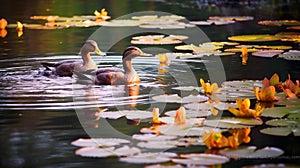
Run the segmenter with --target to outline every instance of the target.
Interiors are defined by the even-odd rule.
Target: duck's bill
[[[143,52],[139,54],[139,56],[144,57],[151,57],[155,55],[148,53],[146,53]]]
[[[98,49],[95,49],[94,53],[95,51],[95,54],[102,56],[106,56],[106,53],[105,53]]]

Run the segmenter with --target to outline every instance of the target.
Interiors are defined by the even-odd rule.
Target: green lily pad
[[[153,96],[152,99],[159,102],[176,103],[185,103],[198,102],[202,102],[208,100],[208,97],[200,95],[190,95],[182,98],[176,94],[162,94],[164,95]]]
[[[176,136],[167,135],[163,135],[147,134],[135,134],[131,137],[134,139],[142,141],[162,141],[175,139],[178,137]]]
[[[191,165],[195,166],[204,165],[208,166],[209,165],[216,165],[223,164],[229,161],[229,158],[224,156],[212,154],[207,154],[201,153],[203,154],[194,153],[190,153],[192,154],[183,154],[179,156],[182,158],[178,159],[172,159],[172,162],[181,164],[186,165]]]
[[[233,41],[248,42],[259,42],[276,41],[281,39],[278,36],[266,34],[257,34],[255,35],[244,35],[234,36],[228,37],[228,39]]]
[[[277,136],[287,136],[291,134],[292,132],[294,136],[300,136],[300,128],[298,127],[270,127],[272,128],[267,128],[260,130],[260,132],[265,134]]]
[[[276,126],[295,126],[300,127],[300,119],[272,119],[274,120],[270,120],[266,122],[267,125]]]
[[[100,118],[116,119],[120,118],[124,116],[128,119],[134,120],[137,119],[143,119],[152,118],[152,113],[148,111],[134,110],[121,110],[117,111],[109,111],[101,112],[98,114]]]
[[[264,163],[262,164],[252,165],[248,165],[241,167],[244,168],[295,168],[299,166],[300,165],[285,163]]]
[[[222,117],[218,119],[213,119],[205,120],[204,125],[207,126],[221,128],[228,128],[235,129],[242,128],[246,128],[258,125],[261,125],[263,122],[260,120],[249,118],[242,118],[226,117]]]
[[[166,140],[162,141],[149,141],[141,142],[137,143],[137,146],[142,148],[155,149],[166,149],[173,148],[177,147],[178,141],[172,140]]]
[[[171,160],[171,158],[176,157],[177,157],[177,155],[176,153],[164,152],[154,152],[150,153],[139,153],[141,154],[125,157],[120,158],[120,161],[129,163],[142,164],[160,163],[167,162]]]
[[[141,152],[140,149],[139,149],[135,147],[131,147],[126,146],[115,149],[114,147],[107,148],[89,147],[84,147],[79,149],[75,151],[75,154],[78,155],[85,157],[95,157],[102,158],[114,156],[127,156],[140,153]]]
[[[172,89],[176,90],[187,91],[191,91],[195,90],[199,91],[200,89],[200,87],[190,86],[180,86],[178,87],[173,87]]]
[[[272,108],[268,108],[264,109],[261,115],[262,116],[266,117],[270,117],[281,118],[285,116],[288,116],[288,118],[299,118],[300,108],[298,107],[276,107]]]
[[[252,55],[253,56],[261,57],[270,58],[280,54],[284,51],[282,50],[265,50],[261,51],[253,52]]]
[[[253,90],[253,87],[257,86],[258,87],[262,87],[262,81],[258,80],[237,80],[233,81],[226,81],[221,84],[223,90],[224,88],[224,90],[228,88],[239,90],[244,89],[249,90]]]
[[[279,55],[279,58],[282,58],[288,60],[300,60],[300,51],[298,50],[291,50],[289,51]]]
[[[236,149],[230,148],[228,148],[220,150],[220,154],[224,155],[231,158],[245,158],[249,159],[260,158],[272,158],[277,157],[283,154],[284,152],[284,151],[278,148],[272,147],[267,147],[260,149],[256,149],[258,148],[254,146],[250,146],[244,147],[246,146],[241,146]]]
[[[99,147],[103,147],[114,146],[119,145],[123,143],[129,143],[131,142],[125,139],[113,138],[96,138],[86,139],[80,138],[70,143],[72,144],[72,145],[80,147],[86,147],[90,146]]]
[[[192,118],[205,117],[211,115],[213,114],[208,110],[197,110],[199,111],[191,110],[186,110],[186,118]],[[171,117],[175,117],[176,113],[176,110],[171,110],[173,111],[168,111],[164,113],[166,115]]]
[[[167,125],[162,125],[158,127],[158,130],[161,134],[166,135],[174,135],[182,137],[187,136],[202,136],[205,131],[209,131],[213,128],[209,127],[196,127],[184,125],[179,125],[169,124]],[[219,129],[215,129],[215,131],[221,132],[221,130]]]

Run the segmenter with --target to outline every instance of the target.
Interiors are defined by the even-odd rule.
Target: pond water
[[[278,73],[283,82],[290,73],[293,80],[300,79],[300,61],[292,61],[276,58],[266,58],[250,57],[246,65],[242,65],[239,54],[219,58],[221,59],[212,58],[172,61],[166,69],[167,73],[157,72],[162,67],[156,57],[134,59],[133,65],[140,76],[142,83],[138,86],[92,86],[78,83],[72,78],[66,77],[50,78],[39,75],[41,61],[55,62],[67,59],[80,59],[78,54],[83,43],[95,32],[100,27],[74,28],[65,29],[43,30],[25,29],[23,36],[17,37],[16,29],[9,29],[6,38],[0,38],[0,86],[1,90],[0,94],[0,150],[0,167],[142,167],[146,165],[138,165],[119,162],[117,158],[98,159],[94,158],[86,158],[75,155],[76,146],[71,146],[71,142],[79,138],[87,138],[91,136],[107,136],[111,134],[103,131],[103,121],[95,117],[100,108],[109,108],[109,110],[130,109],[151,110],[153,106],[163,106],[152,101],[150,96],[161,93],[174,93],[185,94],[170,88],[180,85],[199,85],[199,78],[220,82],[225,80],[262,79],[266,77],[270,78],[272,74]],[[299,2],[293,2],[253,1],[253,4],[243,5],[236,3],[222,3],[215,5],[207,4],[201,1],[136,1],[132,0],[122,1],[84,1],[80,0],[66,1],[25,1],[1,2],[0,17],[4,17],[11,23],[18,21],[34,23],[28,18],[33,15],[52,15],[67,16],[92,14],[95,9],[106,8],[112,18],[116,18],[133,12],[153,10],[184,16],[189,20],[203,20],[213,15],[226,16],[240,15],[247,16],[253,16],[255,20],[220,26],[199,26],[208,39],[201,39],[198,41],[227,41],[228,36],[244,34],[274,34],[286,30],[282,27],[270,27],[258,25],[256,21],[278,19],[299,19],[300,15],[298,11]],[[279,137],[264,135],[258,132],[260,128],[254,128],[251,133],[251,144],[259,147],[272,146],[283,149],[286,153],[278,159],[251,159],[232,160],[222,166],[226,167],[239,167],[244,165],[264,163],[299,163],[300,150],[296,147],[299,143],[299,138],[293,136]],[[107,57],[92,56],[100,67],[121,66],[121,53],[130,44],[130,36],[120,40],[112,46],[105,41],[100,41],[99,47],[108,53]],[[142,122],[138,125],[123,118],[116,120],[109,120],[108,123],[121,134],[129,136],[139,132],[140,127],[152,125],[148,122]],[[146,51],[158,53],[162,48],[166,51],[175,51],[174,45],[156,46],[157,50],[145,45],[137,45]],[[182,153],[193,152],[204,152],[207,148],[203,146],[183,148],[174,150]],[[188,35],[193,35],[193,31],[179,30],[169,30],[173,33]],[[180,104],[167,104],[163,110],[173,110],[178,108]],[[122,31],[126,32],[129,28],[111,28],[112,34]],[[215,73],[225,75],[222,79],[210,78]],[[299,44],[287,42],[283,45],[291,45],[295,49],[299,49]],[[276,41],[277,42],[260,43],[266,45],[280,45],[284,43]]]

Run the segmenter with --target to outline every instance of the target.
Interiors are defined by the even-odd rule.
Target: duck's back
[[[113,71],[113,69],[106,69],[98,70],[96,76],[95,84],[100,85],[110,85],[119,84],[123,84],[125,83],[124,74],[123,70],[117,69],[116,67],[116,71]]]

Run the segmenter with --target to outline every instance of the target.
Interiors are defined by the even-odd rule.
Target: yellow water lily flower
[[[278,101],[278,98],[275,97],[276,90],[274,86],[269,86],[264,88],[260,91],[260,88],[258,87],[254,87],[254,93],[258,101],[271,102]]]
[[[18,21],[17,24],[16,31],[17,29],[18,37],[21,37],[23,34],[23,24],[22,23]]]
[[[161,119],[159,117],[160,113],[159,115],[159,108],[155,108],[157,107],[153,108],[152,113],[152,123],[155,124],[165,124],[165,122],[161,121]]]
[[[254,108],[256,109],[250,109],[250,100],[251,99],[247,98],[243,100],[238,99],[237,98],[236,103],[238,107],[238,109],[231,107],[228,108],[229,111],[237,117],[255,118],[259,118],[263,110],[264,109],[260,106],[258,105]]]
[[[182,105],[176,112],[175,118],[174,119],[174,123],[177,125],[185,124],[186,122],[186,112],[184,107]]]
[[[245,47],[243,47],[242,50],[242,64],[245,65],[246,65],[246,64],[248,60],[248,49]]]
[[[201,77],[200,82],[201,86],[202,86],[204,91],[207,96],[212,95],[214,93],[220,92],[221,89],[219,88],[217,83],[209,84],[211,83],[205,83],[203,79]]]
[[[288,79],[283,83],[283,87],[282,87],[285,94],[286,98],[295,98],[300,97],[300,91],[299,84],[299,80],[296,80],[295,84],[290,78],[290,75],[288,75]]]
[[[215,132],[212,130],[204,132],[202,139],[204,143],[209,149],[214,148],[221,148],[228,147],[235,148],[239,146],[240,144],[245,143],[249,143],[251,139],[249,136],[251,129],[249,128],[242,128],[244,129],[240,129],[230,130],[229,132],[231,135],[227,137],[223,135],[219,132]]]

